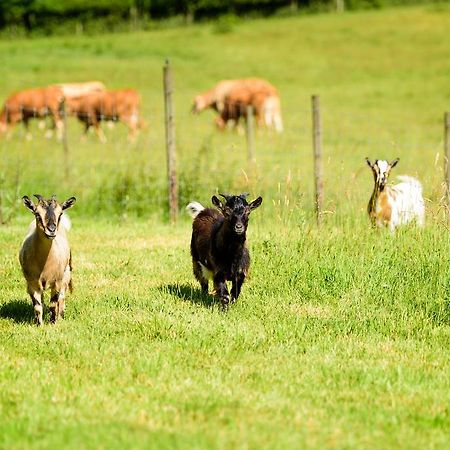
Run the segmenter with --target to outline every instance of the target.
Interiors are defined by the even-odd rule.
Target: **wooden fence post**
[[[312,99],[312,114],[313,136],[314,167],[315,183],[315,204],[317,225],[320,225],[322,221],[323,185],[322,166],[322,128],[320,110],[320,105],[319,96],[313,94]]]
[[[64,155],[64,159],[65,173],[66,177],[69,177],[70,173],[69,149],[68,145],[67,132],[67,118],[65,100],[64,98],[61,103],[61,109],[62,125],[63,123],[62,130],[62,142]]]
[[[450,113],[446,112],[444,115],[444,170],[445,182],[446,198],[447,218],[447,222],[450,227]]]
[[[166,60],[163,70],[164,102],[165,106],[165,127],[166,141],[167,161],[169,200],[169,214],[171,223],[173,224],[177,221],[178,205],[178,190],[176,172],[176,157],[175,134],[173,107],[173,101],[172,96],[173,92],[171,68],[170,65],[169,60]]]
[[[246,110],[246,130],[247,146],[248,162],[255,162],[254,141],[254,124],[253,105],[247,105]]]

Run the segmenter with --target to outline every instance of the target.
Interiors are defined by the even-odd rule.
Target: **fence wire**
[[[116,122],[111,130],[105,123],[101,124],[108,142],[102,144],[92,132],[83,138],[83,126],[70,116],[67,120],[67,160],[64,154],[62,142],[54,138],[46,139],[35,120],[31,125],[32,140],[28,140],[24,128],[17,124],[10,139],[0,139],[0,200],[4,209],[17,198],[17,194],[76,195],[84,201],[86,213],[124,214],[144,216],[155,212],[167,218],[167,176],[162,101],[153,109],[147,106],[143,111],[144,126],[135,142],[128,141],[126,125]],[[296,109],[295,115],[284,115],[284,133],[263,129],[254,129],[254,161],[249,161],[244,119],[237,128],[220,131],[214,125],[214,111],[206,111],[199,115],[191,115],[189,104],[175,104],[175,126],[177,153],[176,168],[179,186],[179,209],[193,199],[208,202],[213,193],[246,191],[254,195],[264,195],[278,216],[307,213],[313,215],[313,164],[311,111],[308,105]],[[365,163],[364,157],[389,160],[400,156],[400,162],[392,176],[403,174],[415,176],[423,183],[429,214],[441,221],[445,207],[443,136],[442,112],[436,112],[436,121],[426,126],[420,121],[405,123],[370,112],[363,115],[339,108],[327,107],[324,101],[322,108],[324,195],[324,215],[341,220],[350,215],[363,215],[373,187],[372,176]],[[70,168],[70,175],[64,170],[67,164]]]

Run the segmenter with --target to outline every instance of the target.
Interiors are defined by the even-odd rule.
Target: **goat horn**
[[[53,194],[51,198],[51,201],[56,201],[56,194]]]
[[[238,196],[245,200],[249,195],[249,193],[242,193]]]
[[[221,195],[227,202],[232,196],[228,194],[223,193],[225,194],[219,193],[220,197]]]
[[[44,202],[44,200],[42,196],[38,194],[34,194],[34,198],[35,197],[37,198],[39,202]]]

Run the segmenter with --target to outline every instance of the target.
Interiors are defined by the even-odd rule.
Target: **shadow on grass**
[[[199,304],[209,308],[213,306],[214,302],[214,297],[211,295],[202,293],[201,289],[192,287],[191,285],[184,285],[171,284],[167,285],[160,286],[160,290],[168,293],[181,299],[181,300],[188,301],[194,304]]]
[[[34,313],[33,308],[30,302],[23,300],[14,300],[10,302],[5,304],[0,307],[0,318],[10,319],[18,323],[34,323]]]

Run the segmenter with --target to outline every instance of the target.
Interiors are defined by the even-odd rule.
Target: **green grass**
[[[70,120],[71,175],[65,179],[61,143],[43,138],[35,126],[35,139],[28,143],[19,129],[10,141],[0,140],[0,190],[7,209],[15,202],[15,194],[75,195],[79,200],[70,213],[73,225],[70,235],[74,256],[74,292],[67,300],[66,319],[54,326],[34,327],[32,309],[18,263],[18,251],[31,215],[19,205],[11,222],[0,230],[0,449],[113,448],[277,449],[312,448],[445,449],[450,439],[450,265],[450,237],[444,222],[442,198],[442,117],[449,104],[448,8],[442,6],[239,22],[227,34],[217,34],[212,24],[147,33],[0,42],[3,58],[0,97],[17,88],[66,80],[101,79],[112,87],[133,86],[143,92],[143,114],[148,126],[135,144],[129,144],[120,125],[106,132],[110,142],[103,146],[92,136],[80,143],[81,126]],[[190,220],[183,214],[176,227],[167,225],[161,64],[168,55],[174,67],[180,207],[193,198],[206,204],[217,189],[264,196],[264,205],[253,213],[248,235],[253,267],[237,304],[225,315],[214,298],[202,296],[191,272],[189,250]],[[192,97],[223,77],[264,76],[280,88],[286,130],[285,134],[257,133],[257,167],[247,165],[244,136],[214,131],[210,112],[195,118],[188,113]],[[402,158],[395,172],[417,175],[423,183],[427,204],[426,229],[407,228],[395,234],[371,230],[365,210],[373,179],[363,157]],[[326,218],[322,229],[315,228],[312,211],[312,155],[309,105],[311,93],[321,94],[324,128]]]

